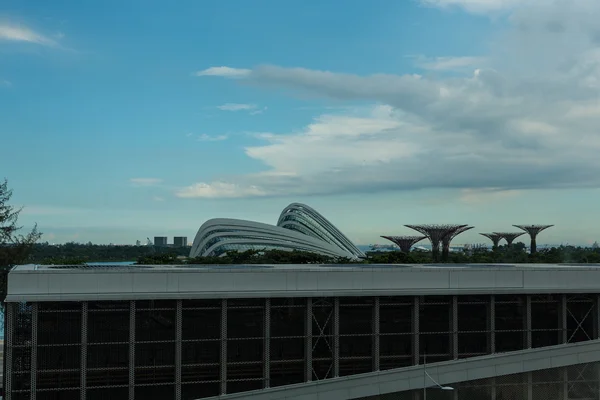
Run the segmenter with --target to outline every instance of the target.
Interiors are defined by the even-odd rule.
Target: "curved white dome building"
[[[304,204],[298,203],[292,203],[285,208],[280,215],[277,226],[303,233],[326,242],[339,248],[340,250],[352,255],[351,258],[363,258],[367,256],[355,245],[338,229],[322,215],[312,208]]]
[[[313,209],[303,204],[293,203],[284,209],[276,226],[252,221],[235,219],[219,218],[206,221],[200,228],[194,239],[190,253],[191,258],[202,256],[220,256],[225,255],[227,251],[243,251],[251,249],[276,249],[290,251],[296,250],[310,252],[336,258],[343,257],[354,259],[364,257],[363,253],[344,235],[333,225]]]

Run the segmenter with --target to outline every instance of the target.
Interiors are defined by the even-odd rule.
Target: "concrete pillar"
[[[313,350],[312,335],[312,323],[313,319],[312,304],[312,298],[307,298],[306,301],[305,326],[305,379],[307,382],[312,381],[313,372],[312,363],[312,354]]]
[[[567,319],[568,310],[567,295],[563,294],[559,297],[560,304],[559,307],[559,325],[560,329],[559,334],[559,344],[563,344],[568,342]]]
[[[420,347],[419,338],[420,328],[419,324],[420,304],[420,296],[413,296],[413,302],[412,325],[413,347],[413,365],[420,365]]]
[[[175,335],[175,400],[181,400],[182,392],[182,324],[182,300],[177,300],[176,303]]]
[[[83,302],[82,305],[81,333],[81,349],[80,372],[80,400],[86,400],[87,394],[87,389],[86,391],[87,383],[87,345],[88,323],[88,302]]]
[[[227,393],[227,311],[228,303],[227,299],[221,299],[221,344],[220,367],[220,394],[223,395]]]
[[[264,367],[263,374],[264,384],[264,388],[270,388],[270,345],[271,341],[270,337],[271,317],[271,299],[266,297],[265,301],[264,322],[264,346],[263,344],[264,352]]]
[[[531,300],[531,295],[526,295],[525,313],[524,317],[525,339],[524,348],[528,349],[532,348],[532,323]]]
[[[373,334],[372,353],[372,359],[373,363],[372,370],[375,371],[380,371],[380,298],[375,296],[373,307],[372,330]]]
[[[451,335],[451,346],[452,358],[457,361],[458,357],[458,300],[458,296],[454,295],[451,301],[451,317],[450,321]]]
[[[135,396],[135,357],[136,317],[136,304],[134,300],[130,300],[129,331],[129,400],[134,400]]]
[[[339,330],[339,298],[335,296],[334,300],[333,331],[333,377],[339,377],[339,343],[340,345]]]
[[[30,369],[31,373],[30,378],[31,381],[30,386],[31,390],[30,399],[32,400],[36,400],[37,392],[37,350],[38,322],[38,303],[36,302],[32,304],[31,317],[31,325],[32,329],[31,336],[31,352]]]
[[[488,311],[488,328],[489,332],[488,339],[488,345],[489,353],[492,354],[496,352],[496,328],[495,324],[496,318],[495,295],[491,295],[489,300]]]

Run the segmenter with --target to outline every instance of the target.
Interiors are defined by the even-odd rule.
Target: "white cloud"
[[[478,13],[486,13],[510,10],[519,6],[532,2],[532,0],[421,0],[421,3],[427,6],[431,6],[446,9],[446,8],[459,7],[464,9],[469,12]]]
[[[216,107],[219,109],[223,111],[235,111],[250,110],[254,110],[258,107],[256,106],[258,105],[252,104],[228,103]]]
[[[264,106],[266,107],[260,108],[262,109],[257,109],[250,112],[249,115],[256,115],[264,113],[266,110],[267,112],[268,107]]]
[[[40,45],[53,47],[58,45],[57,41],[39,33],[23,25],[0,21],[0,40],[20,42],[25,42],[38,44]]]
[[[217,141],[222,141],[228,139],[228,136],[226,135],[219,135],[213,136],[206,134],[202,134],[200,135],[199,135],[197,140],[200,141],[210,142]]]
[[[163,202],[166,200],[162,197],[158,196],[154,196],[152,199],[157,202]]]
[[[415,57],[416,65],[422,69],[434,71],[457,71],[468,70],[472,71],[485,65],[487,61],[484,57],[465,56],[457,57],[440,57],[430,58],[422,56]]]
[[[179,197],[184,198],[233,198],[261,196],[267,194],[255,186],[242,186],[229,183],[219,182],[215,182],[210,184],[206,183],[198,183],[181,189],[175,194]]]
[[[211,67],[204,70],[198,71],[193,75],[198,76],[215,76],[231,78],[241,78],[246,76],[250,74],[251,70],[247,69],[232,68],[225,66],[221,66],[219,67]]]
[[[0,79],[0,87],[10,87],[12,86],[12,82],[8,81],[9,80],[4,80]]]
[[[133,185],[138,186],[154,186],[159,184],[163,182],[163,180],[158,178],[132,178],[129,180]]]
[[[333,112],[322,115],[303,129],[289,133],[268,133],[258,136],[264,143],[246,148],[246,154],[266,167],[265,172],[218,180],[221,187],[226,180],[228,191],[237,190],[240,196],[261,195],[288,195],[367,192],[429,188],[464,188],[466,198],[497,196],[537,188],[600,187],[600,101],[598,96],[600,85],[600,1],[568,1],[530,2],[511,11],[507,28],[489,44],[489,53],[483,55],[487,64],[464,77],[377,74],[365,76],[297,68],[261,66],[245,73],[243,78],[257,86],[282,88],[343,101],[370,101],[376,104],[370,110]],[[433,59],[431,69],[444,69],[475,65],[473,58]],[[195,191],[193,196],[204,197],[207,191]],[[202,187],[213,188],[211,182]]]

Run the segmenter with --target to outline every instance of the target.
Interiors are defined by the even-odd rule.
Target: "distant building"
[[[175,236],[173,241],[174,247],[186,247],[187,245],[187,237],[179,236]]]
[[[136,240],[136,246],[141,246],[141,244],[140,240]]]
[[[167,237],[154,236],[154,244],[155,246],[159,246],[166,247],[167,245]]]

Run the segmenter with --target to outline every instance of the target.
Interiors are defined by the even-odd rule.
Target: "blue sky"
[[[407,223],[467,223],[477,227],[458,238],[457,242],[486,242],[476,232],[509,231],[512,224],[540,223],[557,225],[540,236],[539,242],[587,244],[600,238],[594,218],[599,200],[600,30],[596,28],[600,7],[592,0],[577,3],[524,0],[305,1],[296,3],[271,0],[180,1],[175,4],[159,1],[48,2],[7,0],[0,7],[0,134],[7,147],[0,160],[0,174],[9,180],[15,204],[25,206],[20,222],[29,227],[36,221],[48,242],[82,241],[130,243],[157,235],[192,235],[207,218],[232,217],[275,223],[280,210],[292,202],[304,202],[318,209],[359,245],[382,241],[377,236],[409,233]]]

